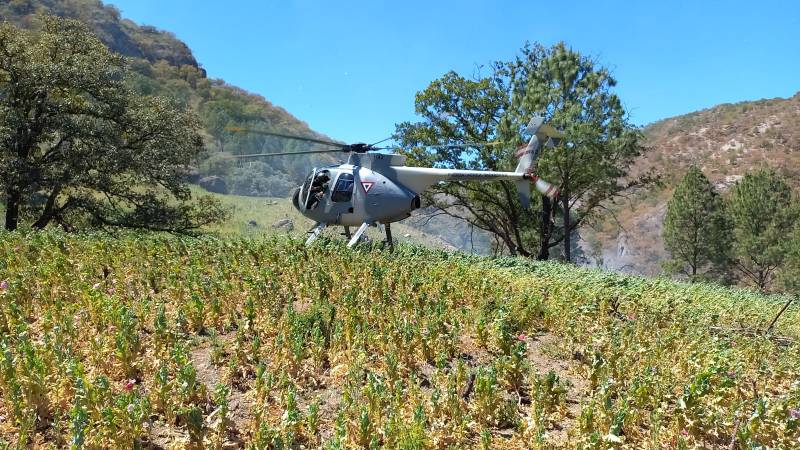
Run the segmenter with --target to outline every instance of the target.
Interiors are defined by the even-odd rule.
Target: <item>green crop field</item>
[[[188,238],[154,234],[0,234],[0,447],[149,448],[557,448],[800,448],[800,347],[792,341],[800,335],[800,309],[791,306],[768,336],[740,330],[764,328],[785,301],[742,291],[637,278],[555,264],[539,264],[519,259],[474,257],[403,245],[393,254],[366,247],[348,251],[341,242],[323,240],[309,250],[288,236],[250,239],[208,237]]]

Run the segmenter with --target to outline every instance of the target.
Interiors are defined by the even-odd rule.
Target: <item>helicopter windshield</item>
[[[309,174],[306,178],[304,182],[301,187],[302,192],[304,197],[306,196],[313,180],[315,174],[317,170],[315,167]]]

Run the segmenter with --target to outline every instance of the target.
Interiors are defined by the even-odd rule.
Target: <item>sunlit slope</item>
[[[663,175],[663,186],[653,188],[648,192],[638,192],[615,205],[609,205],[611,211],[596,227],[582,231],[587,254],[593,246],[602,256],[606,267],[646,274],[661,273],[661,263],[668,257],[661,236],[667,203],[676,185],[685,174],[688,167],[694,165],[701,169],[719,191],[724,194],[746,173],[764,168],[775,169],[794,186],[800,185],[800,123],[800,92],[789,98],[778,98],[718,105],[704,110],[661,120],[647,126],[643,129],[648,149],[636,162],[634,174],[640,174],[648,170],[654,170]]]
[[[739,291],[629,277],[553,264],[539,264],[517,259],[484,259],[402,245],[394,254],[363,248],[351,251],[338,242],[321,242],[310,250],[284,237],[250,240],[130,234],[110,236],[42,233],[0,235],[0,440],[63,447],[81,441],[85,447],[133,447],[134,441],[150,447],[272,447],[509,448],[790,448],[798,447],[800,352],[797,345],[726,329],[763,327],[780,306],[780,300]],[[799,311],[793,306],[779,321],[774,332],[792,338],[800,336]]]

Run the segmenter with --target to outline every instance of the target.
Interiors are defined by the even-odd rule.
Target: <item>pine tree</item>
[[[790,186],[774,172],[763,170],[756,173],[745,175],[732,190],[728,208],[732,219],[734,243],[733,248],[735,267],[741,273],[741,278],[753,284],[763,291],[768,289],[775,273],[785,264],[790,250],[791,237],[798,218],[798,212]]]
[[[792,233],[790,241],[787,245],[786,261],[783,267],[777,272],[776,279],[782,291],[796,294],[800,293],[800,224],[798,224]]]
[[[668,204],[663,233],[665,245],[673,258],[665,265],[668,270],[685,275],[693,282],[699,279],[720,278],[725,272],[731,245],[729,222],[726,217],[723,201],[710,182],[698,167],[692,166],[676,188]]]

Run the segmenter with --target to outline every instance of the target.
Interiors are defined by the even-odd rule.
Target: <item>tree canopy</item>
[[[5,194],[5,227],[10,230],[17,228],[21,221],[27,221],[37,229],[55,222],[67,228],[79,226],[115,226],[176,231],[188,231],[223,218],[226,214],[218,203],[207,197],[193,203],[186,181],[187,166],[204,150],[199,123],[195,115],[173,100],[163,97],[138,95],[125,83],[129,72],[124,58],[112,52],[80,22],[46,16],[40,31],[25,31],[8,24],[0,24],[0,188]]]
[[[402,143],[416,148],[408,152],[411,164],[483,170],[512,170],[516,164],[514,150],[520,142],[520,131],[533,115],[543,115],[547,122],[564,132],[566,138],[555,148],[542,150],[538,167],[539,176],[561,186],[557,209],[545,197],[538,200],[539,213],[520,207],[512,183],[452,182],[435,186],[426,195],[426,199],[442,213],[466,220],[475,227],[492,233],[510,253],[546,258],[552,248],[561,246],[566,260],[571,260],[571,237],[577,228],[587,223],[602,209],[603,205],[631,187],[651,181],[649,177],[625,181],[630,165],[643,149],[639,144],[640,132],[629,123],[620,99],[611,90],[617,83],[607,70],[561,43],[549,48],[527,44],[513,61],[492,63],[486,75],[478,74],[471,79],[450,71],[416,95],[415,108],[422,121],[397,124],[396,135]],[[431,149],[425,145],[458,144],[483,141],[499,142],[503,145],[480,147],[442,147]]]

